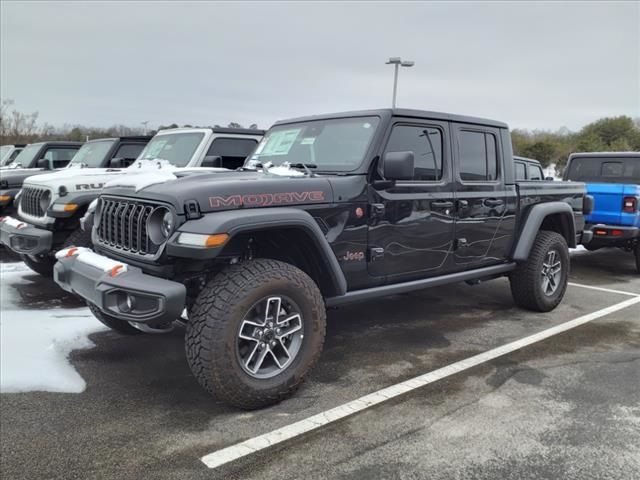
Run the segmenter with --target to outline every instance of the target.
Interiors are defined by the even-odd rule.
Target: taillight
[[[638,198],[629,196],[623,198],[623,202],[622,211],[626,213],[635,213],[637,210],[637,199]]]

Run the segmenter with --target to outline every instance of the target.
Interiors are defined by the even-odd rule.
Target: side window
[[[120,158],[133,160],[137,159],[137,158],[146,145],[143,144],[122,144],[115,153],[114,158]]]
[[[442,179],[443,173],[443,157],[442,146],[443,140],[441,130],[433,127],[419,126],[398,125],[394,127],[391,134],[386,147],[385,152],[391,152],[412,151],[414,154],[414,180],[425,181],[438,181]]]
[[[245,159],[254,151],[258,143],[255,139],[245,138],[226,138],[220,137],[214,139],[206,155],[209,156],[220,156],[222,159],[222,166],[231,169],[241,167],[244,163]]]
[[[497,145],[495,135],[488,133],[462,130],[459,134],[459,164],[460,178],[464,181],[492,181],[498,178],[498,170]]]
[[[522,162],[515,162],[515,180],[526,180],[526,165]]]
[[[42,158],[46,159],[50,165],[54,168],[61,168],[68,164],[69,162],[77,152],[78,148],[52,148],[47,150]]]
[[[529,165],[528,172],[529,170],[529,179],[532,180],[543,180],[543,174],[542,170],[539,166],[535,165]]]

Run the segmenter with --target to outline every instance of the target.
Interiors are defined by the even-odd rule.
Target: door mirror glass
[[[383,174],[386,180],[412,180],[414,176],[414,153],[411,151],[405,151],[403,152],[387,152],[383,158]]]
[[[222,167],[222,158],[221,156],[213,155],[207,155],[203,160],[201,167]]]
[[[37,161],[37,168],[46,169],[50,169],[50,163],[48,159],[46,158],[42,158]]]

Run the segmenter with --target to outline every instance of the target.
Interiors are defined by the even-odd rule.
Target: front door
[[[451,153],[447,140],[449,135],[447,122],[428,122],[398,121],[392,125],[380,158],[387,152],[413,152],[415,161],[414,179],[406,181],[397,181],[393,187],[381,190],[370,189],[370,205],[368,268],[370,275],[378,277],[387,277],[388,282],[439,274],[450,268],[453,245],[455,205],[452,184]]]
[[[455,229],[455,261],[459,266],[466,265],[480,266],[499,262],[505,259],[511,244],[514,226],[514,209],[515,187],[505,187],[503,176],[503,159],[499,129],[460,124],[453,124],[456,188],[457,217]]]

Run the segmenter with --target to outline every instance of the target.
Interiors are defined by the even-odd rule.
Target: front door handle
[[[442,209],[451,208],[455,205],[452,201],[435,201],[431,202],[431,207],[433,208]]]
[[[490,207],[494,207],[503,205],[503,200],[499,199],[491,198],[489,198],[484,200],[484,205]]]

